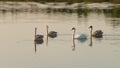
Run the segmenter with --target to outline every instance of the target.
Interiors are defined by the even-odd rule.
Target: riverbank
[[[55,2],[57,3],[51,2],[47,2],[43,4],[44,3],[32,2],[13,2],[10,1],[6,2],[0,2],[0,10],[7,10],[5,11],[14,10],[19,10],[23,11],[24,9],[24,11],[29,10],[34,11],[38,10],[37,11],[45,9],[50,10],[54,10],[58,9],[56,10],[64,9],[62,10],[69,9],[73,10],[80,9],[106,9],[119,8],[120,6],[120,4],[116,4],[107,2],[97,3],[87,3],[87,4],[83,2],[84,3],[77,3],[69,4],[66,2]]]
[[[8,1],[21,2],[43,2],[41,3],[50,2],[67,2],[71,4],[72,3],[79,3],[83,2],[88,3],[98,3],[105,2],[116,3],[120,3],[120,0],[0,0],[3,1]]]

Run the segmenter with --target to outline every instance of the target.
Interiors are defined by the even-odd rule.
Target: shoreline
[[[108,1],[104,0],[100,0],[96,1],[96,0],[91,1],[87,0],[80,0],[82,1],[78,0],[73,1],[75,0],[66,0],[68,1],[60,0],[52,0],[54,1],[50,0],[1,0],[0,2],[39,2],[45,4],[43,3],[52,2],[65,2],[69,4],[78,3],[84,3],[82,2],[87,3],[98,3],[107,2],[115,4],[120,4],[120,0],[114,0],[112,1],[113,0]]]

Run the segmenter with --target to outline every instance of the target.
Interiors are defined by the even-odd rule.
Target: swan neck
[[[75,38],[75,34],[76,30],[74,30],[73,36],[73,40]]]
[[[48,36],[48,26],[46,27],[47,33]]]
[[[92,29],[91,27],[90,35],[92,36],[93,27]]]
[[[35,37],[36,39],[37,29],[37,28],[35,28]]]

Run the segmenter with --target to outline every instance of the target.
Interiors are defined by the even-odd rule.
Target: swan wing
[[[83,33],[84,34],[82,34],[78,37],[81,39],[87,39],[87,35]]]
[[[87,39],[87,35],[83,33],[75,35],[75,38],[78,39]]]

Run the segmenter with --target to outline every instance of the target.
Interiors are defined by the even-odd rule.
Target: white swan
[[[48,28],[49,28],[48,25],[46,25],[47,33],[48,36],[52,38],[58,37],[57,36],[57,32],[55,31],[50,31],[49,33]]]
[[[93,26],[89,26],[89,28],[92,30],[90,32],[91,36],[95,37],[96,38],[102,38],[103,36],[103,31],[101,30],[96,30],[96,31],[92,33],[93,29]]]
[[[73,39],[86,40],[87,39],[87,35],[83,33],[79,35],[75,35],[76,31],[76,28],[74,27],[71,29],[74,30],[73,37]]]

